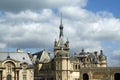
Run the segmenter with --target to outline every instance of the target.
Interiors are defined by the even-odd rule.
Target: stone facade
[[[34,69],[31,61],[29,57],[28,53],[22,52],[0,52],[0,80],[34,80]]]

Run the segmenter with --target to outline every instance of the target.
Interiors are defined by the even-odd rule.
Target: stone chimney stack
[[[18,52],[22,52],[20,48],[17,48],[17,52],[20,53]]]

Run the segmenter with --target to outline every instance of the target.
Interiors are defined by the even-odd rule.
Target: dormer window
[[[11,71],[11,66],[8,62],[7,68],[8,72],[8,74],[10,74],[12,70]]]

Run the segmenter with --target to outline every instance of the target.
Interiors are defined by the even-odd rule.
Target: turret
[[[63,30],[64,28],[62,22],[62,17],[61,15],[61,20],[59,28],[60,31],[59,36],[59,40],[57,40],[59,41],[55,40],[54,45],[54,59],[55,63],[54,61],[56,72],[56,76],[55,74],[56,80],[70,80],[69,74],[70,76],[70,70],[69,72],[70,68],[69,51],[69,41],[67,40],[68,41],[64,41]]]
[[[101,68],[102,67],[107,67],[107,57],[103,54],[103,50],[101,50],[100,52],[99,59]]]
[[[59,40],[57,40],[59,41],[55,40],[54,45],[54,52],[56,57],[57,50],[58,51],[63,50],[69,52],[69,43],[68,39],[65,43],[64,38],[63,34],[64,36],[63,32],[64,26],[63,28],[62,20],[62,16],[61,14],[61,19],[59,29],[60,31],[59,36]]]

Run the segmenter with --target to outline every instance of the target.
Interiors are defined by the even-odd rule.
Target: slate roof
[[[38,52],[33,54],[33,60],[32,60],[34,64],[37,60],[39,62],[46,63],[50,61],[50,57],[47,52],[43,50],[43,51]]]
[[[34,54],[33,53],[33,57],[35,55],[37,55],[37,59],[40,59],[41,55],[42,55],[43,51],[39,51],[41,52],[38,52]]]
[[[18,61],[20,61],[20,63],[27,62],[25,63],[29,63],[27,64],[31,66],[32,64],[33,66],[32,62],[29,57],[28,53],[24,52],[0,52],[0,61],[4,61],[8,56],[9,55],[11,59]]]

